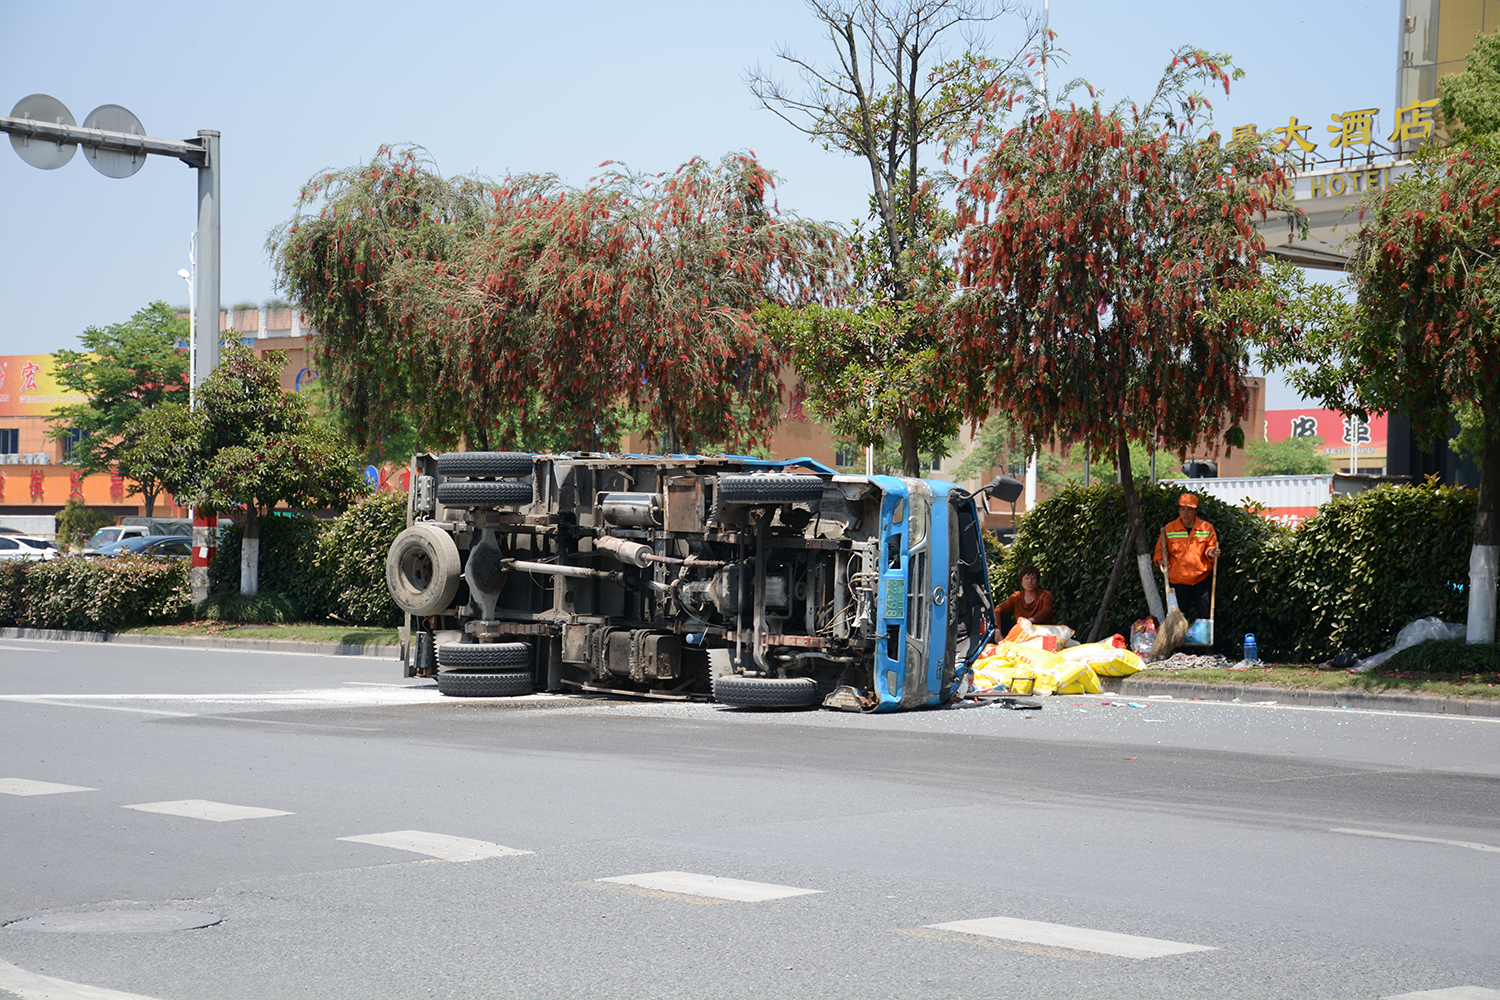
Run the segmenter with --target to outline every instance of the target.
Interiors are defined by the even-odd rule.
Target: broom
[[[1163,659],[1171,655],[1182,645],[1189,627],[1186,617],[1180,609],[1169,582],[1169,567],[1164,572],[1164,581],[1168,614],[1158,630],[1154,641],[1146,659],[1152,661]],[[1169,564],[1169,556],[1163,527],[1161,537],[1163,562]]]

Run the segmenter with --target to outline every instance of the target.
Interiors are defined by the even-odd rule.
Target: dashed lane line
[[[1051,923],[999,916],[926,925],[932,929],[952,931],[1001,939],[1117,956],[1139,960],[1200,951],[1218,950],[1214,947]]]
[[[0,793],[21,796],[45,795],[62,793],[99,790],[95,788],[18,778],[0,778]]]
[[[617,883],[666,892],[743,902],[756,902],[803,895],[817,894],[823,891],[677,871],[664,871],[597,879],[598,883]]]
[[[1474,986],[1460,986],[1450,988],[1408,993],[1386,997],[1382,1000],[1500,1000],[1500,990]]]
[[[532,851],[516,849],[485,841],[417,830],[404,830],[383,833],[336,838],[342,841],[368,844],[421,854],[447,861],[463,862],[495,857],[532,854]]]
[[[1486,852],[1500,852],[1500,846],[1496,846],[1479,843],[1446,839],[1349,828],[1332,828],[1330,832],[1385,839],[1441,844]],[[1500,994],[1496,994],[1496,999],[1500,1000]]]
[[[190,799],[121,806],[128,809],[216,822],[223,822],[250,819],[268,818],[278,816],[295,815],[291,812],[265,808],[234,805],[199,799]]]

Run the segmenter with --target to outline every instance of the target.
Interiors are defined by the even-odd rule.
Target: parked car
[[[53,542],[40,537],[7,533],[0,535],[0,560],[44,561],[58,558],[61,554]]]
[[[191,555],[191,537],[186,535],[159,536],[154,534],[126,538],[103,547],[92,553],[86,550],[84,554],[102,557],[115,557],[133,555],[161,556],[175,558],[184,558]]]
[[[191,536],[191,522],[179,519],[134,517],[123,518],[121,524],[102,527],[89,538],[81,554],[87,556],[97,555],[106,546],[133,537],[148,537]]]
[[[114,525],[100,528],[88,539],[81,554],[87,556],[99,555],[104,548],[130,538],[149,536],[149,527],[140,525]]]

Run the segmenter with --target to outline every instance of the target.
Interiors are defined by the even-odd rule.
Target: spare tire
[[[511,669],[530,666],[533,656],[531,644],[524,642],[505,642],[501,643],[442,643],[437,648],[436,657],[439,668],[484,669]]]
[[[817,476],[811,475],[780,473],[756,473],[752,474],[720,474],[717,481],[718,499],[722,503],[761,504],[803,502],[816,502],[822,498],[824,487],[823,480]]]
[[[434,522],[425,521],[416,523],[399,534],[388,551],[386,563],[386,579],[393,601],[405,612],[420,616],[431,615],[447,609],[455,597],[461,577],[460,557],[453,537]]]
[[[444,505],[459,508],[469,507],[512,506],[531,503],[534,497],[532,484],[521,481],[494,481],[479,480],[444,482],[437,486],[437,500]]]
[[[445,453],[438,458],[438,473],[445,477],[490,478],[514,477],[531,475],[534,469],[534,457],[528,453],[481,451]]]
[[[818,703],[817,684],[812,678],[774,678],[746,677],[739,675],[722,675],[713,679],[713,692],[715,700],[721,704],[748,707],[788,708],[813,706]]]
[[[440,692],[446,695],[460,697],[508,697],[532,694],[534,689],[531,672],[445,671],[438,674],[436,680]]]

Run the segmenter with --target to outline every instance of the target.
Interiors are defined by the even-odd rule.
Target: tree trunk
[[[1150,551],[1146,541],[1148,534],[1145,530],[1138,496],[1133,478],[1128,438],[1122,428],[1118,437],[1118,467],[1131,526],[1134,530],[1139,574],[1150,614],[1160,621],[1165,619],[1166,614],[1162,599],[1155,585]]]
[[[1121,580],[1131,546],[1137,532],[1135,522],[1128,522],[1125,534],[1123,538],[1095,619],[1087,641],[1091,643],[1098,641],[1104,624]]]
[[[241,577],[241,595],[252,596],[258,592],[258,547],[260,532],[260,517],[254,503],[247,505],[242,540]]]
[[[144,487],[142,489],[142,495],[146,509],[146,515],[148,518],[153,516],[155,500],[158,494],[158,490],[149,490]]]
[[[1481,473],[1470,564],[1467,643],[1494,643],[1495,637],[1497,590],[1497,564],[1500,560],[1500,411],[1498,393],[1494,393],[1481,407],[1483,415]]]
[[[921,464],[918,452],[918,437],[919,431],[918,420],[913,416],[902,415],[897,417],[896,426],[900,439],[900,451],[903,476],[921,477]]]

